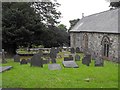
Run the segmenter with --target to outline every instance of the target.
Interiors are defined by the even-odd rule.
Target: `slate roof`
[[[120,8],[118,9],[109,10],[95,14],[88,16],[85,17],[79,20],[77,24],[69,31],[71,32],[96,32],[111,33],[120,33],[120,23],[117,22],[120,22]],[[119,20],[118,18],[119,16]]]

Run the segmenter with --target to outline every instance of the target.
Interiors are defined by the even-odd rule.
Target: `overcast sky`
[[[77,18],[81,19],[82,15],[83,12],[85,17],[86,16],[96,13],[98,13],[104,11],[109,10],[110,6],[109,8],[109,2],[107,2],[104,0],[58,0],[56,1],[62,5],[59,7],[59,10],[62,14],[62,18],[60,19],[61,23],[67,26],[68,29],[70,25],[69,22],[69,20],[77,19]]]

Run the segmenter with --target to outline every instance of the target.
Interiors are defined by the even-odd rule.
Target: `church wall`
[[[110,34],[96,33],[86,33],[87,34],[88,36],[88,46],[89,50],[93,53],[99,53],[97,54],[102,55],[102,51],[103,53],[102,49],[102,45],[101,42],[104,35],[105,37],[105,35],[109,37],[110,41],[109,54],[108,60],[109,58],[109,60],[113,60],[113,61],[117,62],[118,58],[118,45],[119,47],[118,39],[118,35],[116,34]],[[80,47],[80,49],[83,45],[83,36],[85,33],[75,33],[70,33],[71,37],[71,47],[75,47],[73,48]]]

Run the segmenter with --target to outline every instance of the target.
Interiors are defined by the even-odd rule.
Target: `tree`
[[[73,28],[75,25],[80,19],[73,19],[75,20],[70,20],[69,23],[70,23],[70,27],[69,30]]]
[[[119,8],[120,6],[120,1],[118,2],[110,2],[110,6],[112,7]]]
[[[61,24],[57,27],[61,30],[67,31],[67,29],[65,25],[63,24]]]
[[[3,13],[2,22],[2,37],[3,35],[2,41],[2,45],[5,50],[10,54],[10,53],[15,54],[16,48],[19,46],[26,46],[34,44],[43,44],[43,39],[42,35],[44,34],[44,36],[49,29],[48,29],[48,25],[54,26],[57,22],[57,18],[58,20],[60,16],[60,13],[56,11],[56,9],[55,7],[57,4],[46,2],[33,3],[21,2],[20,3],[14,2],[9,2],[5,3],[2,3],[2,15]]]

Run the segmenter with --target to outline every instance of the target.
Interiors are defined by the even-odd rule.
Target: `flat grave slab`
[[[64,61],[62,62],[64,66],[64,67],[69,68],[78,68],[78,66],[75,61]]]
[[[51,70],[61,70],[61,68],[60,64],[48,64],[48,69]]]
[[[0,73],[6,71],[7,70],[9,70],[13,67],[11,66],[6,66],[2,67],[1,65],[0,69]]]

